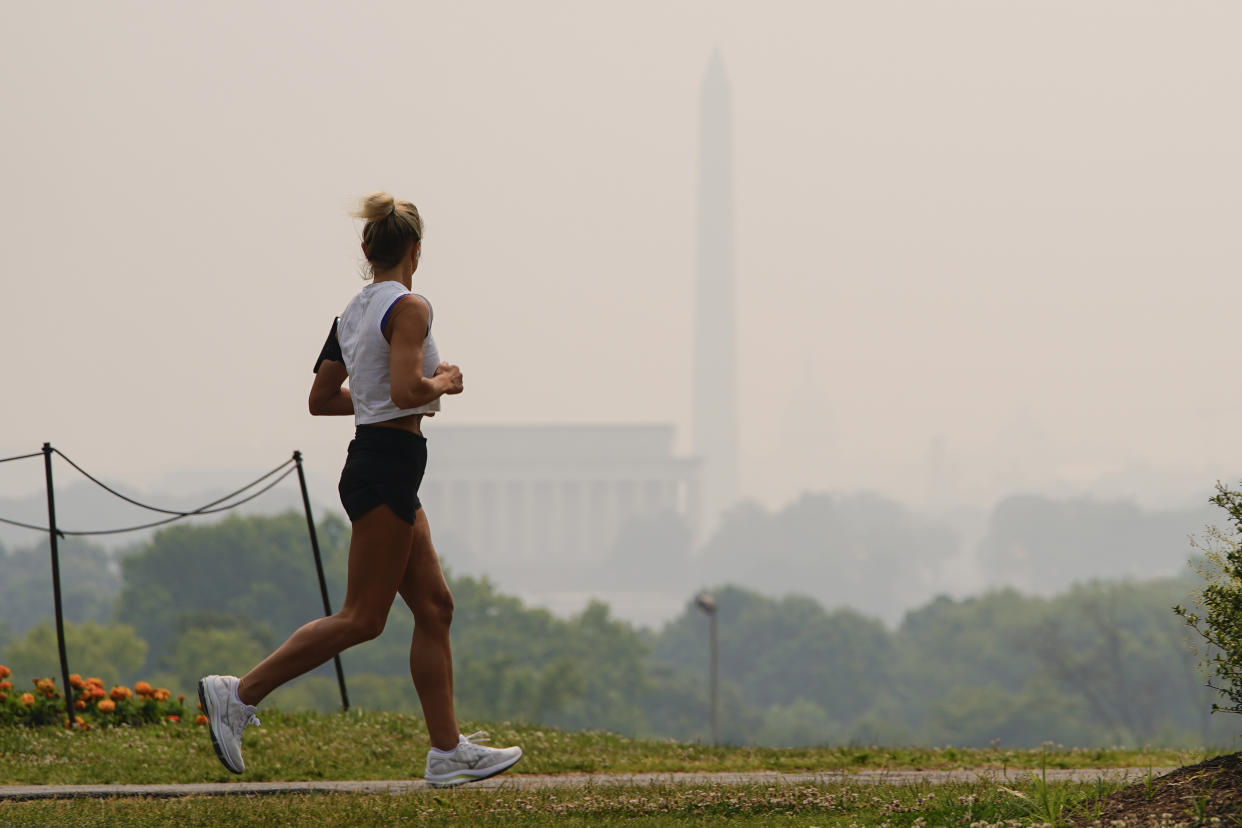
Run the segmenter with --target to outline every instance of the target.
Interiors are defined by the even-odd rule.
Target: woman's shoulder
[[[432,311],[430,302],[423,296],[408,291],[402,296],[396,296],[392,302],[390,316],[394,317],[399,314],[403,316],[410,315],[417,317],[426,316],[429,328]]]

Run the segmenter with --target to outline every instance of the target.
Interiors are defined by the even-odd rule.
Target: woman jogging
[[[431,333],[432,311],[428,301],[410,291],[421,252],[422,222],[416,207],[382,192],[366,196],[356,216],[364,220],[362,247],[374,280],[352,299],[334,325],[317,363],[308,402],[312,415],[354,415],[357,428],[339,482],[340,499],[352,523],[346,597],[340,612],[304,624],[281,646],[243,677],[208,675],[199,682],[199,695],[217,755],[230,772],[242,773],[241,740],[246,726],[259,723],[254,707],[279,686],[327,661],[347,648],[379,636],[398,592],[413,613],[415,622],[409,667],[433,744],[426,760],[425,780],[435,786],[448,786],[490,777],[511,767],[522,756],[520,747],[497,749],[480,745],[459,733],[455,716],[449,631],[454,604],[432,543],[427,518],[417,496],[427,459],[426,441],[421,432],[421,418],[439,409],[441,395],[462,393],[464,380],[458,367],[440,361]]]

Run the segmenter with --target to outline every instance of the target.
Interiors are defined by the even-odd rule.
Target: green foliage
[[[723,587],[714,591],[719,607],[720,680],[723,688],[734,687],[745,704],[753,708],[752,716],[760,718],[765,708],[808,702],[824,712],[835,724],[825,726],[824,732],[844,733],[847,724],[867,712],[887,682],[893,656],[893,639],[880,623],[850,610],[825,611],[816,601],[801,595],[774,599],[735,587]],[[708,674],[708,620],[691,601],[678,619],[668,625],[653,643],[652,662],[670,669],[676,667],[705,678]]]
[[[181,646],[177,639],[187,632],[187,619],[206,620],[206,626],[230,628],[238,618],[251,625],[246,634],[255,641],[269,646],[323,611],[304,515],[290,512],[275,517],[233,517],[211,525],[180,525],[158,532],[149,543],[121,561],[124,585],[117,603],[117,619],[131,624],[150,645],[149,670],[161,667],[161,661]],[[322,554],[331,594],[339,605],[343,592],[348,530],[338,518],[328,518],[318,527]],[[194,647],[205,646],[201,638],[194,639]]]
[[[61,578],[62,608],[65,619],[76,623],[91,621],[105,623],[111,620],[113,603],[120,589],[121,579],[112,554],[99,546],[71,537],[58,543]],[[22,548],[0,549],[0,607],[0,627],[6,628],[10,636],[21,636],[36,624],[54,617],[53,596],[48,542],[44,540]]]
[[[1202,663],[1214,678],[1208,685],[1228,701],[1226,707],[1214,702],[1211,709],[1242,713],[1242,492],[1217,483],[1217,494],[1211,501],[1226,511],[1231,529],[1210,528],[1199,544],[1205,555],[1205,564],[1201,572],[1207,582],[1195,600],[1203,615],[1178,605],[1173,608],[1207,643],[1202,652]]]
[[[109,687],[136,680],[146,658],[147,644],[136,633],[132,626],[123,624],[104,626],[92,622],[84,624],[65,624],[66,655],[70,671],[75,673],[97,676]],[[3,662],[18,676],[47,677],[60,676],[59,650],[54,626],[45,622],[29,630],[25,636],[6,647],[3,654]]]
[[[0,727],[13,725],[38,726],[65,724],[66,716],[64,697],[51,678],[34,679],[30,684],[9,681],[12,677],[5,668],[0,668],[0,678],[6,679],[0,685]]]
[[[987,529],[977,548],[978,559],[989,583],[1017,587],[1046,596],[1066,590],[1074,584],[1095,578],[1124,579],[1171,571],[1183,563],[1186,534],[1210,520],[1208,507],[1177,511],[1149,511],[1130,501],[1105,501],[1085,497],[1058,499],[1037,495],[1014,495],[997,503],[989,518]]]
[[[930,702],[924,733],[927,740],[935,744],[980,745],[993,743],[1002,745],[1031,744],[1035,735],[1042,735],[1045,740],[1073,744],[1080,743],[1083,738],[1083,723],[1089,721],[1080,699],[1062,692],[1044,676],[1032,677],[1019,691],[1005,689],[996,684],[955,687],[953,691]]]
[[[873,614],[877,607],[911,607],[927,593],[928,584],[939,583],[945,562],[958,552],[958,539],[947,526],[914,514],[895,501],[872,494],[836,496],[809,492],[778,512],[770,513],[754,503],[744,503],[727,512],[699,558],[699,570],[715,582],[739,583],[768,594],[783,594],[795,583],[802,592],[827,607],[849,607]]]
[[[942,597],[910,613],[894,631],[851,609],[828,610],[807,595],[772,598],[738,587],[719,588],[721,739],[732,744],[908,743],[1037,745],[1049,739],[1072,744],[1219,744],[1233,736],[1210,723],[1175,621],[1166,608],[1191,588],[1183,581],[1168,579],[1137,584],[1085,584],[1054,598],[1032,598],[1007,590],[960,601]],[[449,575],[456,606],[452,630],[458,711],[463,718],[532,723],[704,741],[709,738],[708,619],[691,604],[662,630],[641,631],[612,617],[606,605],[594,604],[568,619],[525,605],[487,580]],[[295,629],[323,612],[302,516],[290,515],[236,519],[161,533],[123,560],[124,588],[116,611],[132,628],[70,626],[70,669],[119,683],[144,675],[187,696],[203,672],[244,672]],[[413,621],[404,602],[396,601],[383,635],[342,655],[354,708],[419,712],[407,669]],[[264,708],[336,710],[341,703],[331,662],[274,694]],[[54,634],[46,625],[9,645],[2,653],[20,675],[59,675]],[[338,605],[342,597],[349,526],[331,519],[319,527],[331,592]],[[847,540],[860,522],[888,514],[883,505],[830,502],[843,513],[822,521],[805,508],[790,513],[803,522],[820,522]],[[643,531],[676,535],[676,526],[653,523]]]
[[[125,686],[113,686],[111,693],[105,690],[100,678],[94,677],[83,680],[79,674],[70,674],[72,693],[70,699],[75,709],[73,729],[88,729],[93,726],[139,725],[160,722],[178,723],[186,712],[182,699],[174,699],[166,689],[155,690],[149,684],[139,683],[142,692],[136,693]],[[52,677],[32,678],[30,685],[13,687],[11,681],[0,681],[0,726],[19,725],[28,727],[53,726],[68,726],[64,695]],[[12,678],[7,667],[0,666],[0,679]]]
[[[1059,692],[1075,702],[1084,719],[1094,723],[1098,741],[1133,744],[1152,740],[1169,728],[1207,733],[1197,709],[1207,698],[1195,675],[1193,657],[1184,646],[1184,627],[1164,609],[1190,592],[1190,582],[1180,579],[1161,579],[1138,583],[1091,584],[1079,586],[1051,601],[1046,615],[1035,630],[1028,647],[1041,674],[1055,681]]]
[[[416,693],[408,676],[350,672],[346,671],[346,682],[351,711],[387,711],[418,715],[421,711]],[[290,711],[317,711],[323,713],[340,712],[342,702],[337,677],[333,675],[307,675],[279,688],[268,697],[264,707]]]
[[[762,724],[754,739],[756,743],[774,747],[790,747],[824,745],[841,742],[844,734],[840,725],[832,719],[826,711],[816,703],[801,698],[786,705],[776,704],[767,708],[763,715]]]
[[[203,627],[187,629],[176,638],[175,644],[161,661],[164,670],[157,677],[158,681],[180,689],[183,693],[192,689],[205,672],[205,665],[210,665],[213,672],[229,675],[242,675],[265,657],[269,649],[244,630],[235,628]]]
[[[1007,589],[957,601],[943,596],[906,615],[896,634],[900,672],[898,684],[917,688],[918,695],[928,698],[943,698],[955,694],[960,688],[994,685],[1012,693],[1020,690],[1028,680],[1031,666],[1026,649],[1041,620],[1049,614],[1048,602]]]

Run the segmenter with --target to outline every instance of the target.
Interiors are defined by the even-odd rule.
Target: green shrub
[[[1203,665],[1211,675],[1208,686],[1220,693],[1229,703],[1226,707],[1214,702],[1213,709],[1242,714],[1242,493],[1218,483],[1213,503],[1226,510],[1232,529],[1209,528],[1201,540],[1194,543],[1204,554],[1199,570],[1206,580],[1203,590],[1194,597],[1201,613],[1191,611],[1179,605],[1172,609],[1206,641],[1206,646],[1198,650]]]

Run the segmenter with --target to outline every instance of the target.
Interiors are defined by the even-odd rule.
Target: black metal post
[[[55,514],[51,452],[52,448],[49,442],[44,442],[42,449],[44,455],[49,523],[49,534],[53,587],[54,609],[63,689],[66,706],[68,727],[72,728],[74,721],[74,709],[68,669],[63,617],[58,546],[58,533]]]
[[[719,732],[719,708],[718,685],[718,639],[717,632],[718,620],[716,611],[710,614],[711,676],[711,724],[712,740],[714,745],[720,745]]]
[[[294,450],[293,457],[297,470],[311,544],[318,576],[325,616],[332,614],[325,576],[308,494],[302,463],[302,456],[300,450]],[[349,703],[342,663],[338,654],[334,660],[342,702],[343,710],[348,711]]]
[[[719,744],[719,719],[718,710],[719,706],[718,681],[718,647],[717,626],[718,604],[714,595],[705,591],[696,596],[695,602],[699,609],[709,616],[710,626],[710,709],[711,737],[713,746]]]

